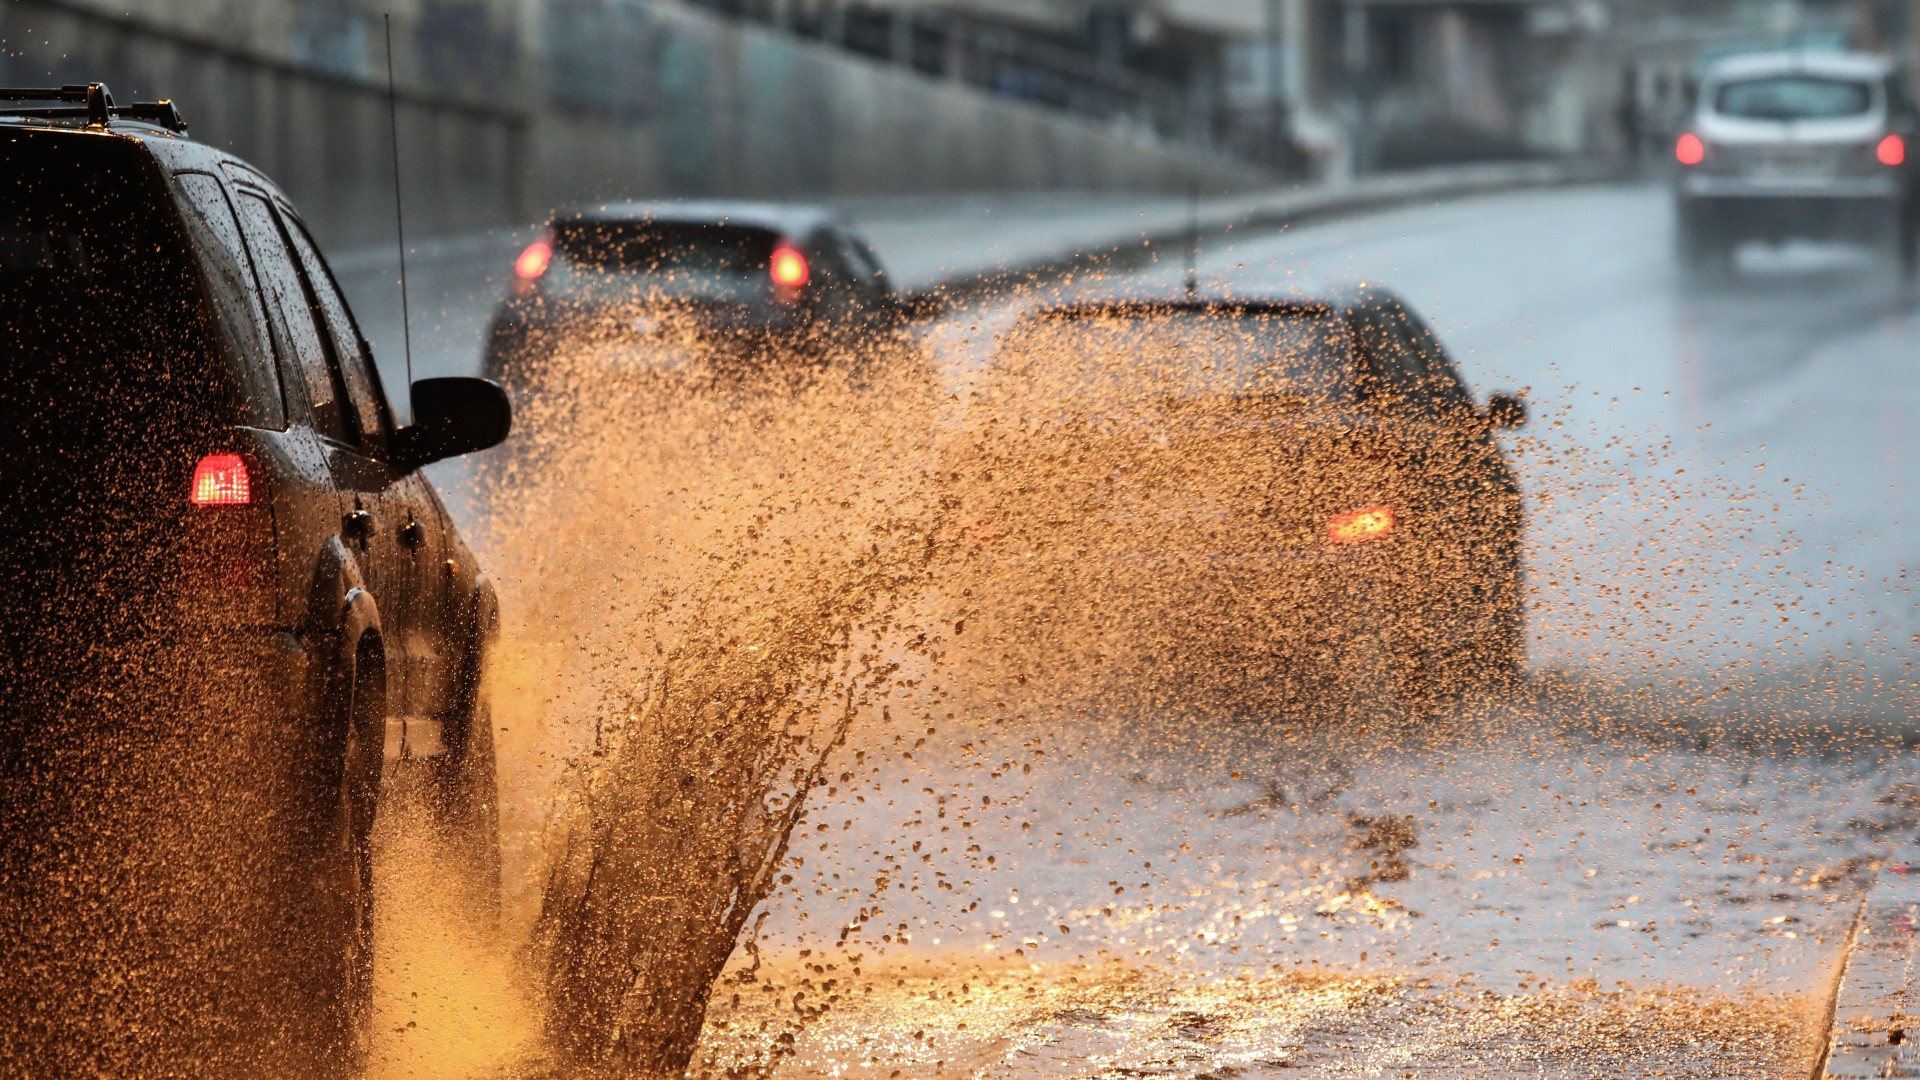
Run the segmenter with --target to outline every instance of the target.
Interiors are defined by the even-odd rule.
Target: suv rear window
[[[769,292],[768,266],[778,237],[768,230],[728,225],[633,222],[569,222],[554,226],[554,246],[570,269],[584,272],[589,279],[597,276],[618,277],[624,286],[640,293],[679,298],[740,300],[756,298]]]
[[[1858,80],[1802,75],[1780,75],[1726,82],[1720,85],[1714,99],[1714,110],[1723,115],[1748,119],[1788,121],[1846,118],[1866,114],[1873,106],[1872,84]]]
[[[140,146],[128,140],[60,133],[0,132],[0,337],[7,349],[5,378],[0,380],[0,406],[14,437],[56,443],[88,437],[123,445],[180,423],[231,422],[232,388],[223,382],[211,312],[164,179]]]

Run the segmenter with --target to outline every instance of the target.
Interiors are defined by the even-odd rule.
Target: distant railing
[[[872,7],[857,3],[798,4],[790,0],[688,0],[688,6],[725,19],[756,24],[874,60],[961,83],[996,96],[1141,128],[1171,141],[1213,142],[1211,111],[1177,80],[1039,33],[1020,32],[949,11],[925,12],[908,5]],[[660,47],[667,25],[657,0],[548,0],[542,11],[543,56],[523,47],[512,27],[477,5],[428,4],[415,19],[394,23],[402,75],[442,93],[491,101],[534,93],[567,107],[630,117],[652,116],[661,95],[660,82],[674,79],[671,50]],[[304,59],[341,74],[373,77],[378,28],[369,16],[344,4],[315,4],[304,7],[295,38]]]
[[[1190,88],[1171,78],[1037,33],[1022,32],[946,10],[925,11],[906,4],[877,7],[841,2],[800,6],[787,0],[690,0],[691,5],[731,18],[756,22],[863,56],[970,85],[998,97],[1062,110],[1090,118],[1132,124],[1171,141],[1212,143],[1212,111]]]

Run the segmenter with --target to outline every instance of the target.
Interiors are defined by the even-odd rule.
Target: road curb
[[[1545,188],[1618,179],[1618,169],[1587,162],[1531,161],[1448,166],[1375,175],[1338,183],[1308,185],[1199,200],[1193,213],[1163,213],[1144,227],[1135,219],[1118,228],[1089,227],[1086,240],[1067,253],[953,273],[909,295],[935,295],[949,301],[968,299],[1010,284],[1034,284],[1069,273],[1095,268],[1116,268],[1170,246],[1182,247],[1195,235],[1203,241],[1241,229],[1266,229],[1423,202],[1460,198],[1526,188]],[[535,224],[424,238],[409,245],[409,259],[425,263],[449,259],[493,258],[515,249],[539,228]],[[365,273],[397,267],[395,248],[389,243],[345,249],[328,257],[336,273]],[[931,206],[936,197],[915,197]],[[843,200],[835,205],[848,212]]]
[[[1097,268],[1112,269],[1149,256],[1154,249],[1212,239],[1238,229],[1273,229],[1318,220],[1425,202],[1462,198],[1528,188],[1547,188],[1618,180],[1619,170],[1592,162],[1530,161],[1440,167],[1377,175],[1340,183],[1298,187],[1262,193],[1199,200],[1194,213],[1173,224],[1134,230],[1081,246],[1070,254],[976,272],[961,273],[917,293],[961,301],[1010,284],[1035,284],[1070,273]]]
[[[1902,845],[1883,866],[1864,899],[1854,925],[1833,1000],[1825,1051],[1812,1074],[1814,1080],[1860,1080],[1891,1077],[1920,1078],[1920,999],[1914,984],[1920,948],[1920,844],[1910,841]]]

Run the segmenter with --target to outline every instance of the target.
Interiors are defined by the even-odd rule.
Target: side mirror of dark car
[[[1513,429],[1523,426],[1527,421],[1527,409],[1523,400],[1513,393],[1497,392],[1489,396],[1484,412],[1484,416],[1489,426],[1497,430]]]
[[[395,458],[405,472],[437,461],[486,449],[503,442],[511,431],[512,408],[508,396],[498,384],[486,379],[470,377],[443,377],[418,380],[411,387],[414,423],[396,432]]]

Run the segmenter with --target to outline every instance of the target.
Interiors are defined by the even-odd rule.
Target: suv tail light
[[[1332,545],[1361,543],[1383,538],[1391,534],[1395,526],[1394,510],[1386,506],[1372,506],[1332,516],[1329,520],[1327,538]]]
[[[190,501],[193,505],[202,507],[221,506],[246,506],[252,503],[252,479],[245,459],[237,453],[213,453],[202,457],[196,466],[191,484]]]
[[[245,453],[217,450],[203,455],[194,466],[188,493],[189,507],[181,538],[181,569],[194,606],[194,617],[210,625],[266,625],[274,617],[275,595],[271,587],[276,559],[275,525],[265,477]]]
[[[1686,132],[1679,136],[1675,144],[1675,158],[1682,166],[1695,166],[1702,163],[1706,156],[1706,145],[1699,136],[1691,132]]]
[[[1889,167],[1903,165],[1906,159],[1906,146],[1904,138],[1900,134],[1892,133],[1885,136],[1876,146],[1876,157],[1881,164]]]

